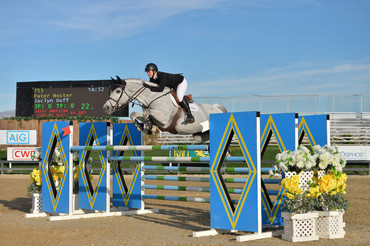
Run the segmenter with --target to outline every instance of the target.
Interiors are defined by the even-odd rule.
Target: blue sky
[[[16,93],[16,82],[27,81],[109,79],[109,76],[133,77],[147,79],[144,69],[146,63],[155,62],[163,72],[183,73],[189,82],[188,92],[196,97],[213,96],[309,94],[370,94],[370,1],[366,0],[224,0],[190,0],[184,1],[166,0],[136,1],[121,0],[82,0],[78,1],[64,0],[16,0],[12,1],[0,0],[0,112],[15,109]]]

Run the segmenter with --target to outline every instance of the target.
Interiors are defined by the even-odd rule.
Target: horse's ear
[[[118,82],[125,86],[126,85],[126,81],[125,80],[120,78],[120,77],[116,75],[117,81],[120,81]]]

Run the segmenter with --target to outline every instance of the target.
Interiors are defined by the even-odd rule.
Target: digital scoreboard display
[[[110,94],[110,89],[113,84],[112,80],[102,80],[100,81],[79,81],[51,82],[21,82],[17,83],[17,99],[16,116],[53,117],[63,117],[84,116],[97,117],[108,116],[103,109],[103,106],[108,99]],[[128,109],[126,108],[113,114],[111,116],[128,117]]]

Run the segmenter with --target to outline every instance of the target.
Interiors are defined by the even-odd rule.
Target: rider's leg
[[[182,83],[179,84],[176,90],[176,94],[179,102],[180,102],[180,105],[184,111],[185,111],[186,115],[185,121],[188,123],[193,123],[195,120],[192,114],[190,109],[189,104],[184,98],[185,93],[187,88],[187,82],[185,78],[184,78]]]

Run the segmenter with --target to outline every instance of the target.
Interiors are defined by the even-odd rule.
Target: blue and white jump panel
[[[79,152],[79,208],[92,210],[109,211],[110,205],[106,202],[110,200],[107,190],[109,187],[108,179],[109,182],[109,165],[107,159],[107,151],[97,151],[101,165],[101,169],[96,186],[94,188],[89,175],[89,168],[85,163],[89,157],[90,151],[85,150]],[[91,146],[108,145],[107,139],[108,133],[108,122],[97,122],[93,123],[79,123],[79,146]]]
[[[299,139],[299,143],[301,143],[305,135],[306,136],[311,146],[312,147],[316,145],[323,146],[327,144],[330,145],[330,120],[329,115],[310,115],[308,116],[300,116],[299,119],[298,133]]]
[[[274,134],[276,140],[280,151],[281,152],[288,150],[296,150],[298,143],[298,131],[297,127],[298,123],[298,115],[294,113],[282,113],[278,114],[261,114],[261,159],[265,151],[271,138],[272,134]],[[265,185],[262,179],[261,183],[262,185],[261,197],[262,201],[262,223],[265,225],[283,225],[283,219],[281,216],[282,209],[281,208],[284,199],[285,189],[281,186],[279,190],[275,201],[273,202],[268,193]]]
[[[210,186],[211,226],[212,229],[218,229],[248,231],[260,233],[262,231],[261,214],[261,170],[260,147],[260,119],[259,112],[251,112],[228,113],[218,114],[211,114],[210,119],[210,157]],[[228,192],[220,171],[229,146],[234,135],[235,135],[242,150],[246,165],[250,171],[246,176],[247,180],[244,185],[238,202],[235,207]]]
[[[120,161],[112,161],[113,177],[113,206],[132,208],[143,209],[143,206],[141,194],[141,175],[142,177],[141,163],[140,161],[136,161],[131,183],[128,185],[125,180],[120,167]],[[141,145],[141,133],[137,129],[133,123],[126,123],[122,124],[113,124],[113,146],[132,145]],[[124,153],[123,151],[113,151],[112,156],[116,156],[118,157]],[[133,156],[140,156],[140,151],[133,151]]]
[[[66,128],[72,129],[72,123],[65,121],[61,121],[57,122],[47,122],[43,123],[42,140],[42,176],[42,212],[61,213],[65,213],[72,214],[72,200],[68,198],[72,196],[73,163],[73,159],[69,151],[72,144],[72,139],[70,135],[65,133],[69,132]],[[59,146],[62,163],[64,170],[60,183],[59,188],[57,191],[51,172],[51,163],[54,151]]]

